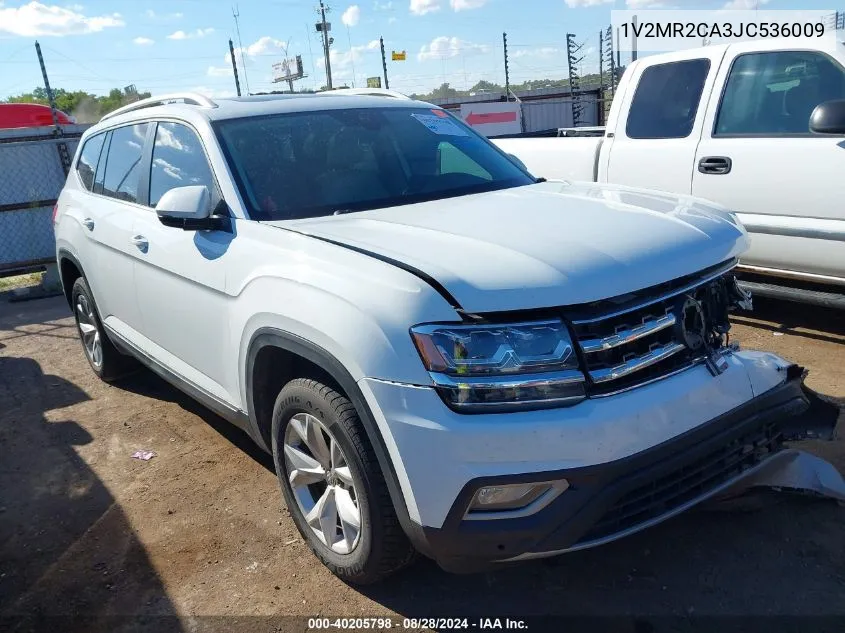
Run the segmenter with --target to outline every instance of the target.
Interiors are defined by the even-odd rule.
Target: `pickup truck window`
[[[733,62],[717,115],[714,136],[746,135],[778,136],[786,134],[809,134],[809,119],[816,106],[825,101],[845,98],[845,70],[829,57],[821,53],[809,51],[777,51],[739,55]]]
[[[706,79],[710,68],[710,61],[706,59],[693,59],[663,64],[656,64],[645,69],[641,76],[634,95],[627,120],[626,135],[632,139],[656,139],[685,138],[691,133]]]
[[[460,121],[438,109],[395,107],[380,107],[298,112],[218,121],[215,126],[222,147],[252,218],[258,220],[281,220],[313,217],[401,205],[532,184],[534,180],[486,140]]]

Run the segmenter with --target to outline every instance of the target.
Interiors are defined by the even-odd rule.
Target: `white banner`
[[[832,10],[724,10],[612,10],[611,15],[614,41],[620,51],[664,52],[688,49],[709,45],[726,44],[753,40],[776,41],[779,46],[803,48],[821,49],[833,52],[836,48],[835,20],[829,18],[836,13]]]

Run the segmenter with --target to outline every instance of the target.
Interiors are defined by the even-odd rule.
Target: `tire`
[[[71,294],[71,304],[80,338],[86,358],[94,373],[101,379],[107,382],[111,382],[128,374],[137,369],[137,363],[131,358],[120,353],[110,341],[101,322],[98,311],[88,284],[84,277],[80,277],[73,284]]]
[[[362,585],[374,583],[410,564],[415,557],[416,552],[398,522],[382,472],[354,407],[346,397],[318,381],[307,379],[294,379],[285,386],[276,399],[272,421],[272,451],[285,501],[298,530],[312,551],[336,576],[349,583]],[[324,520],[314,519],[321,514],[314,509],[324,500]],[[359,528],[356,535],[353,507],[357,508]],[[311,509],[312,522],[317,525],[313,528],[306,515]]]

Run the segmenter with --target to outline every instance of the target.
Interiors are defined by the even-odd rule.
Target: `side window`
[[[108,154],[112,133],[110,130],[103,135],[105,139],[104,147],[100,154],[100,159],[97,166],[94,182],[93,193],[103,194],[103,184],[106,165],[108,161]]]
[[[205,185],[210,192],[212,206],[216,205],[220,198],[215,180],[199,138],[193,130],[182,124],[170,122],[159,122],[156,132],[151,164],[149,202],[150,206],[155,207],[166,192],[177,187],[195,185]]]
[[[745,54],[737,57],[733,63],[720,104],[713,135],[760,135],[809,134],[809,119],[816,106],[825,101],[845,98],[845,70],[829,57],[820,53],[807,51],[779,51],[775,52]]]
[[[79,177],[86,189],[93,190],[95,173],[97,168],[98,162],[105,138],[105,134],[99,134],[88,139],[83,147],[76,167]]]
[[[143,148],[149,123],[142,123],[113,129],[107,160],[103,185],[103,191],[104,195],[131,202],[138,202],[138,197],[141,171],[140,166],[142,160]]]
[[[629,111],[626,129],[627,137],[634,139],[654,139],[685,138],[691,133],[705,83],[710,67],[710,61],[706,59],[694,59],[651,66],[642,73]]]
[[[488,180],[492,180],[491,174],[459,149],[452,144],[444,141],[439,143],[437,150],[439,161],[438,159],[439,174],[465,174]]]

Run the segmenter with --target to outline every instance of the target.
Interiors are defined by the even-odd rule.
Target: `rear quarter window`
[[[105,138],[105,134],[101,133],[90,138],[86,141],[83,147],[76,167],[79,178],[87,190],[93,190],[94,178],[103,145]]]
[[[626,135],[632,139],[657,139],[686,138],[691,133],[710,66],[709,59],[693,59],[650,66],[642,73],[633,98],[626,126]]]

